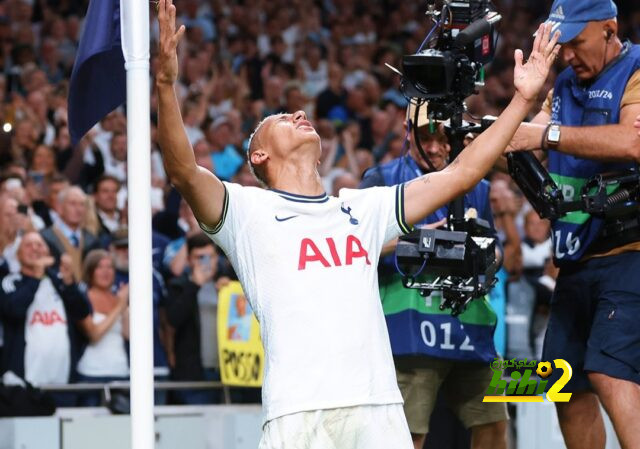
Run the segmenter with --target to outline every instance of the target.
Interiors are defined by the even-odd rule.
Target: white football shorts
[[[403,409],[402,404],[388,404],[384,405],[366,405],[295,413],[271,420],[264,425],[259,449],[413,449],[413,445]]]

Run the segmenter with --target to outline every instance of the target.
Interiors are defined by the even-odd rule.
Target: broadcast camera
[[[420,108],[428,101],[428,116],[430,120],[450,120],[445,127],[451,148],[450,158],[454,160],[462,150],[465,134],[480,132],[492,123],[488,121],[478,124],[464,122],[462,116],[465,111],[464,100],[484,84],[484,65],[492,60],[495,52],[495,39],[493,27],[501,18],[489,0],[443,1],[429,0],[427,14],[435,24],[417,53],[402,58],[402,72],[393,69],[402,76],[401,90],[410,101],[417,102],[412,123],[417,123]],[[495,255],[496,243],[488,223],[475,217],[465,218],[464,199],[459,197],[450,204],[446,230],[418,229],[400,239],[396,252],[397,262],[403,277],[405,287],[419,290],[424,297],[436,290],[442,291],[443,299],[440,309],[450,308],[453,315],[461,314],[471,300],[486,295],[496,282],[495,277],[498,265]],[[434,170],[420,143],[417,127],[413,128],[416,146],[426,163]]]
[[[429,101],[429,111],[436,120],[445,120],[463,111],[463,100],[476,92],[477,87],[484,84],[484,66],[493,59],[495,51],[495,39],[493,27],[502,17],[495,12],[492,3],[488,0],[444,1],[440,11],[436,11],[436,2],[432,0],[429,4],[427,13],[436,24],[422,46],[431,44],[431,34],[438,33],[434,38],[437,42],[435,47],[423,49],[412,55],[405,55],[402,60],[403,74],[403,82],[401,88],[405,96]]]

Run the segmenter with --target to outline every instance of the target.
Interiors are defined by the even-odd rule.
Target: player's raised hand
[[[552,25],[543,23],[539,27],[534,42],[532,52],[527,62],[525,64],[522,50],[515,50],[514,84],[517,91],[526,101],[533,101],[537,96],[546,81],[549,71],[555,60],[560,50],[560,45],[557,44],[560,34],[557,30],[551,38]]]
[[[176,8],[173,4],[173,0],[159,0],[158,7],[158,19],[160,36],[159,39],[158,68],[156,76],[157,82],[161,83],[172,84],[178,79],[178,70],[177,45],[185,31],[185,27],[183,24],[176,32]]]

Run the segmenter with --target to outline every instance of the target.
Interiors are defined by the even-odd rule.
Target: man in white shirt
[[[0,284],[0,311],[5,329],[5,349],[0,367],[0,372],[11,371],[35,385],[58,383],[66,383],[73,379],[75,365],[79,356],[79,342],[77,338],[76,325],[90,314],[90,307],[74,281],[71,257],[65,254],[61,258],[59,270],[52,269],[55,260],[50,256],[46,243],[37,232],[27,232],[22,239],[17,253],[21,268],[19,273],[10,274],[3,278]],[[65,399],[64,404],[71,405]],[[63,395],[56,399],[63,400]]]
[[[198,167],[183,126],[175,90],[178,68],[176,47],[185,27],[175,30],[175,8],[170,0],[159,0],[160,45],[156,83],[159,108],[158,136],[169,178],[190,205],[203,230],[225,251],[238,275],[251,306],[261,324],[261,335],[265,350],[265,371],[263,385],[264,428],[260,448],[319,448],[380,449],[413,447],[401,404],[388,337],[378,291],[377,262],[384,243],[409,231],[411,225],[476,185],[491,168],[534,103],[558,51],[549,26],[541,28],[528,63],[523,65],[523,52],[516,52],[515,84],[516,96],[496,123],[473,142],[447,169],[424,176],[404,185],[357,190],[344,189],[338,198],[325,195],[317,168],[321,153],[320,138],[302,111],[265,118],[250,140],[249,157],[252,170],[270,190],[224,183],[207,170]]]

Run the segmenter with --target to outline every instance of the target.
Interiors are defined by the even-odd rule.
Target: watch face
[[[560,138],[560,131],[559,127],[551,127],[548,134],[548,140],[552,142],[558,142]]]

